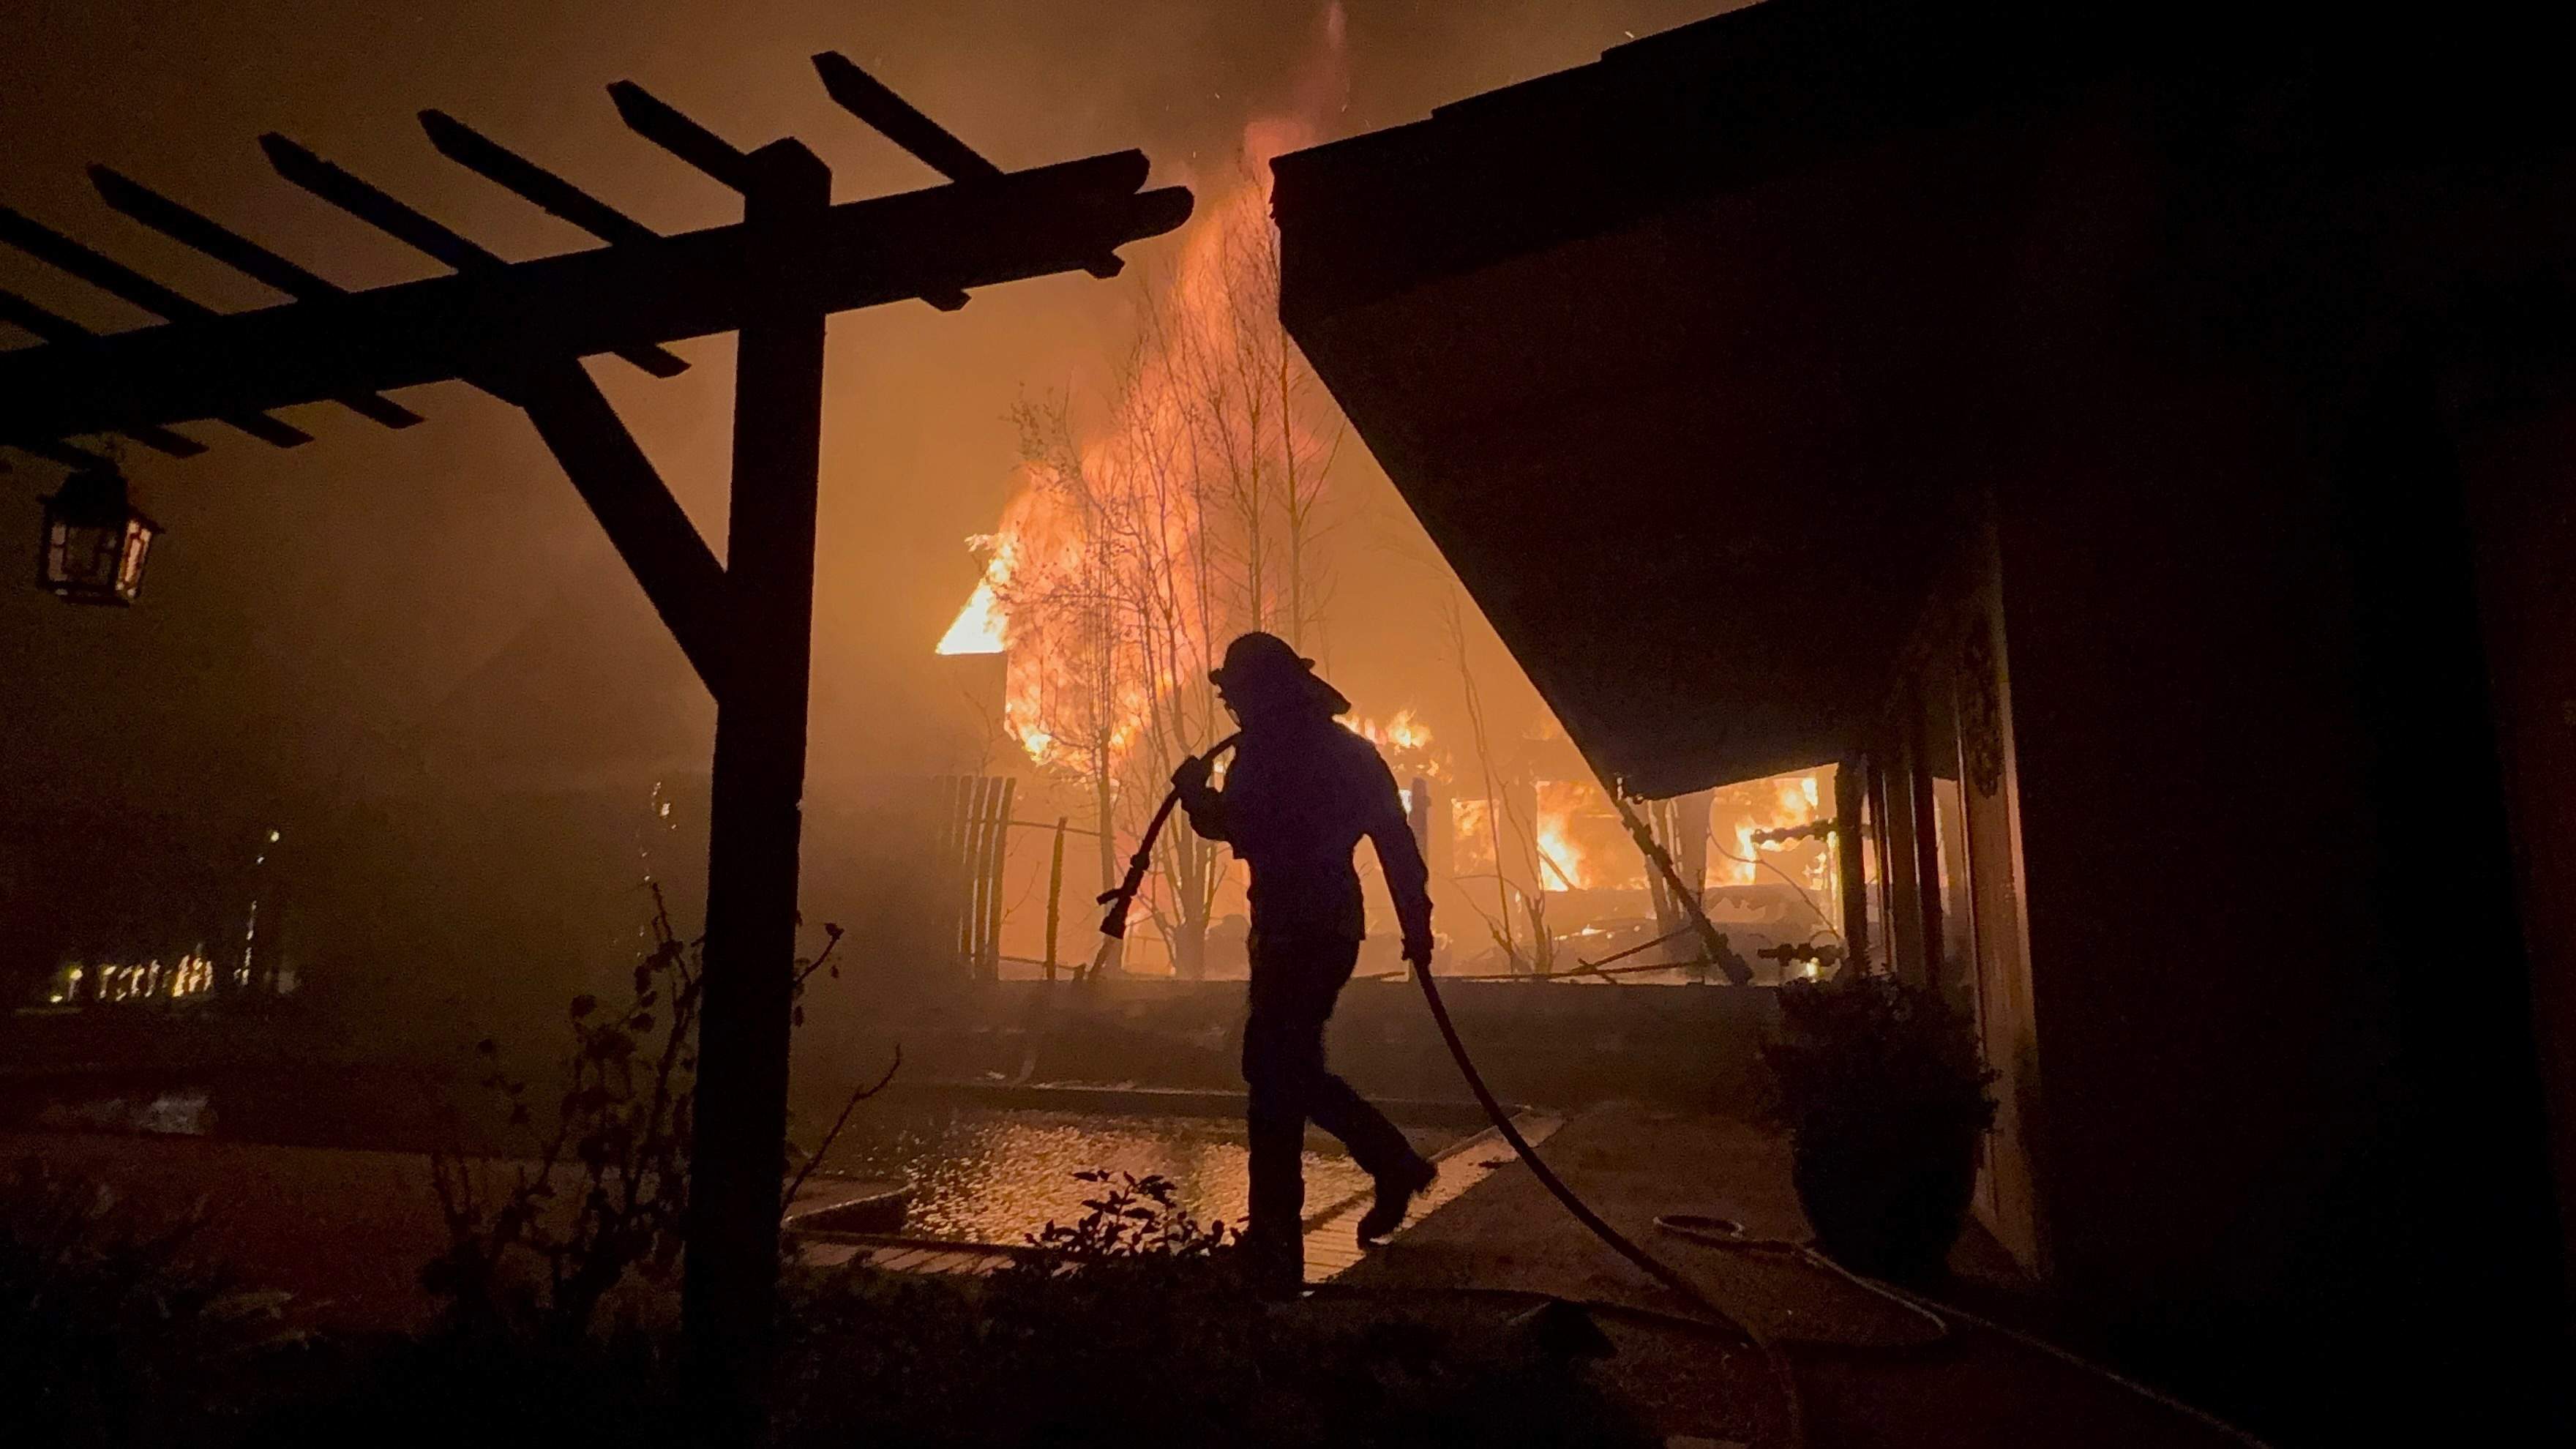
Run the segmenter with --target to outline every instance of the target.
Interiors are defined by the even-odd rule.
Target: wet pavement
[[[1173,1181],[1179,1205],[1193,1216],[1239,1222],[1246,1216],[1246,1138],[1240,1117],[1121,1115],[901,1101],[869,1105],[826,1161],[830,1170],[858,1177],[909,1181],[913,1190],[903,1235],[975,1243],[1016,1244],[1048,1222],[1071,1223],[1084,1215],[1083,1200],[1099,1195],[1097,1187],[1072,1176],[1088,1168],[1161,1175]],[[1328,1137],[1311,1132],[1304,1160],[1309,1205],[1340,1202],[1366,1189],[1368,1178]],[[1448,1128],[1408,1128],[1408,1137],[1422,1150],[1435,1151],[1463,1135]]]
[[[900,1234],[805,1232],[799,1258],[810,1266],[825,1268],[859,1265],[891,1272],[980,1275],[1002,1266],[1022,1243],[1018,1235],[942,1236],[909,1225]],[[1343,1157],[1326,1157],[1333,1169],[1319,1182],[1310,1148],[1304,1260],[1308,1283],[1322,1284],[1344,1277],[1368,1255],[1357,1243],[1356,1224],[1373,1199],[1369,1180]],[[1431,1134],[1412,1133],[1441,1170],[1430,1188],[1415,1201],[1413,1214],[1394,1237],[1410,1231],[1512,1161],[1510,1147],[1489,1128],[1435,1149],[1421,1139]],[[1514,1122],[1527,1141],[1542,1143],[1563,1123],[1554,1113],[1524,1112]],[[1239,1200],[1243,1191],[1239,1145],[1234,1166],[1237,1178],[1220,1188]]]

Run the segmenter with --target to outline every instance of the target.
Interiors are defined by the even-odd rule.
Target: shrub
[[[838,1449],[857,1444],[949,1449],[1163,1445],[1264,1449],[1369,1449],[1452,1444],[1491,1449],[1568,1445],[1647,1446],[1656,1442],[1632,1412],[1490,1309],[1447,1317],[1413,1303],[1262,1303],[1235,1276],[1216,1224],[1193,1221],[1173,1206],[1167,1182],[1083,1173],[1102,1188],[1086,1217],[1049,1237],[1066,1255],[980,1278],[915,1276],[862,1269],[789,1274],[770,1437],[781,1449]],[[262,1424],[257,1446],[339,1442],[595,1444],[644,1449],[716,1442],[692,1421],[676,1339],[664,1333],[613,1330],[570,1340],[451,1331],[357,1351],[341,1372],[306,1376],[323,1387]]]
[[[228,1371],[252,1350],[279,1339],[282,1295],[243,1291],[196,1248],[204,1223],[201,1212],[155,1219],[130,1208],[103,1184],[54,1174],[30,1160],[0,1181],[0,1363],[11,1386],[0,1398],[0,1443],[66,1445],[187,1442],[207,1430],[201,1414]]]
[[[432,1180],[450,1246],[422,1270],[423,1286],[449,1302],[452,1321],[479,1332],[528,1333],[568,1344],[590,1333],[603,1305],[618,1299],[633,1318],[642,1304],[663,1308],[679,1269],[688,1210],[698,1023],[704,975],[703,941],[678,937],[656,889],[650,949],[634,967],[631,997],[619,1008],[584,993],[568,1003],[571,1049],[561,1065],[561,1093],[542,1118],[525,1101],[530,1084],[501,1070],[498,1044],[487,1038],[474,1048],[483,1065],[479,1085],[499,1100],[511,1128],[523,1134],[521,1159],[505,1164],[472,1161],[452,1152],[432,1155]],[[802,1162],[787,1197],[803,1186],[859,1105],[887,1085],[900,1062],[900,1050],[882,1078],[853,1092],[832,1127],[811,1154],[785,1143],[788,1160]],[[796,1025],[803,1024],[802,991],[818,970],[840,974],[832,958],[844,933],[827,923],[824,949],[795,963]]]
[[[1082,1221],[1033,1234],[1032,1243],[1055,1251],[983,1278],[922,1278],[857,1270],[803,1279],[792,1310],[779,1439],[795,1449],[861,1442],[930,1446],[1129,1446],[1141,1442],[1268,1449],[1462,1444],[1494,1449],[1548,1445],[1648,1445],[1657,1441],[1632,1411],[1487,1307],[1448,1312],[1417,1301],[1264,1303],[1234,1266],[1231,1229],[1180,1212],[1167,1181],[1098,1172],[1077,1175],[1103,1188]]]
[[[1902,1117],[1909,1123],[1934,1128],[1964,1125],[1981,1131],[1991,1125],[1997,1105],[1986,1089],[1997,1075],[1983,1064],[1971,1023],[1930,988],[1907,984],[1888,974],[1845,975],[1825,983],[1794,982],[1779,989],[1782,1031],[1763,1051],[1773,1076],[1777,1113],[1794,1132],[1829,1124]]]

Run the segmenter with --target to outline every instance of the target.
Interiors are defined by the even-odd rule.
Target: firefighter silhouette
[[[1324,1031],[1340,991],[1352,975],[1364,933],[1362,894],[1352,855],[1362,837],[1374,843],[1401,925],[1403,957],[1417,969],[1427,969],[1432,943],[1426,869],[1390,771],[1369,742],[1335,722],[1351,706],[1279,637],[1256,631],[1233,640],[1211,677],[1242,730],[1222,791],[1212,787],[1210,761],[1196,756],[1183,761],[1172,777],[1192,827],[1204,838],[1228,843],[1250,868],[1249,1006],[1241,1057],[1248,1093],[1250,1209],[1247,1249],[1266,1286],[1291,1288],[1302,1279],[1302,1138],[1309,1119],[1338,1137],[1375,1183],[1375,1200],[1357,1227],[1364,1246],[1391,1233],[1436,1172],[1387,1118],[1325,1066]]]

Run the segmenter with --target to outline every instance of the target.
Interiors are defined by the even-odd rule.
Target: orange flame
[[[1368,740],[1382,751],[1404,756],[1426,755],[1433,743],[1432,730],[1419,720],[1413,707],[1407,706],[1400,709],[1382,725],[1375,718],[1363,717],[1342,720],[1344,726]],[[1445,773],[1444,762],[1434,757],[1408,761],[1425,774],[1437,777]]]
[[[1749,808],[1729,826],[1719,826],[1722,852],[1735,858],[1711,863],[1723,867],[1725,884],[1753,884],[1761,874],[1761,852],[1781,849],[1779,843],[1761,844],[1754,840],[1756,832],[1812,823],[1818,818],[1821,796],[1820,776],[1812,772],[1778,776],[1750,783],[1757,797],[1768,795],[1761,809]],[[1822,854],[1809,864],[1810,885],[1821,884]]]
[[[1323,10],[1318,44],[1297,73],[1288,115],[1258,117],[1246,125],[1238,158],[1244,171],[1230,190],[1193,178],[1206,203],[1183,236],[1168,282],[1143,313],[1143,338],[1108,399],[1105,417],[1081,439],[1057,438],[1060,454],[1029,466],[993,534],[969,541],[985,554],[985,573],[938,645],[938,653],[1006,653],[1004,727],[1034,761],[1106,775],[1135,747],[1202,746],[1204,739],[1171,737],[1178,700],[1196,688],[1227,631],[1277,626],[1286,611],[1266,578],[1227,609],[1187,608],[1185,579],[1242,567],[1241,542],[1215,535],[1217,520],[1201,512],[1208,418],[1242,404],[1223,390],[1243,383],[1222,375],[1243,346],[1289,349],[1276,320],[1276,254],[1268,208],[1270,158],[1320,139],[1346,98],[1345,17],[1337,0]],[[1311,428],[1274,398],[1249,448],[1315,449]]]
[[[1551,891],[1592,888],[1596,883],[1595,870],[1586,852],[1575,842],[1573,819],[1583,803],[1583,782],[1542,781],[1536,783],[1536,814],[1535,833],[1541,889]]]
[[[997,598],[997,586],[1007,586],[1016,556],[1016,542],[1007,536],[979,535],[967,539],[969,547],[988,551],[984,575],[935,649],[940,656],[1002,653],[1008,644],[1008,614]]]

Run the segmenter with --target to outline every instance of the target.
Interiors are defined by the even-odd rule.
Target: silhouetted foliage
[[[1997,1074],[1982,1062],[1973,1025],[1931,988],[1907,984],[1891,975],[1848,972],[1827,983],[1793,982],[1778,990],[1782,1026],[1778,1038],[1763,1047],[1776,1084],[1778,1114],[1794,1133],[1859,1118],[1903,1113],[1913,1120],[1968,1124],[1980,1131],[1991,1125],[1997,1105],[1986,1090]]]
[[[498,1044],[486,1038],[474,1048],[484,1070],[478,1085],[501,1100],[511,1127],[526,1133],[527,1160],[496,1164],[447,1153],[432,1155],[432,1179],[451,1245],[423,1270],[423,1285],[449,1301],[461,1326],[533,1332],[563,1342],[589,1334],[603,1302],[629,1285],[646,1290],[627,1300],[630,1316],[645,1309],[678,1274],[687,1215],[699,1014],[704,972],[703,939],[680,939],[656,888],[650,948],[634,968],[631,997],[622,1008],[605,1009],[594,995],[575,996],[567,1008],[572,1041],[556,1106],[541,1123],[525,1101],[531,1084],[502,1070]],[[884,1088],[895,1067],[873,1084],[856,1090],[821,1143],[809,1154],[788,1143],[789,1159],[801,1164],[790,1194],[805,1181],[861,1102]],[[843,932],[827,923],[824,950],[795,964],[797,993],[817,971],[839,972],[832,959]]]
[[[1649,1445],[1656,1442],[1630,1407],[1589,1381],[1579,1360],[1553,1351],[1491,1307],[1369,1301],[1263,1303],[1234,1268],[1229,1229],[1182,1212],[1167,1179],[1079,1173],[1101,1189],[1081,1221],[1035,1234],[1027,1265],[980,1278],[791,1269],[771,1411],[773,1443],[798,1449],[847,1446],[1191,1445],[1352,1449],[1421,1445]],[[279,1336],[273,1295],[240,1295],[188,1251],[197,1220],[151,1226],[122,1213],[93,1186],[49,1180],[29,1169],[0,1200],[0,1349],[9,1353],[11,1393],[0,1397],[0,1444],[194,1446],[537,1444],[655,1449],[713,1442],[690,1402],[678,1337],[666,1323],[619,1320],[580,1334],[487,1331],[488,1325],[454,1317],[424,1336]]]
[[[1208,1257],[1224,1247],[1236,1231],[1220,1220],[1197,1220],[1178,1206],[1176,1185],[1159,1173],[1145,1176],[1094,1168],[1073,1174],[1076,1180],[1102,1185],[1100,1196],[1082,1200],[1086,1215],[1070,1226],[1049,1221],[1026,1241],[1050,1256],[1028,1256],[1015,1261],[1015,1270],[1052,1273],[1124,1259],[1184,1259]]]
[[[1631,1409],[1586,1380],[1579,1365],[1510,1330],[1502,1313],[1350,1301],[1263,1302],[1236,1265],[1231,1230],[1180,1211],[1167,1180],[1090,1171],[1076,1176],[1103,1187],[1083,1220],[1031,1235],[1048,1252],[983,1278],[925,1278],[856,1269],[801,1279],[788,1316],[791,1344],[778,1417],[780,1442],[801,1448],[856,1442],[948,1446],[1169,1444],[1247,1446],[1612,1445],[1656,1443]]]
[[[201,1212],[154,1218],[134,1210],[102,1183],[56,1175],[29,1160],[0,1182],[0,1394],[0,1443],[49,1446],[179,1442],[201,1433],[206,1394],[245,1354],[279,1340],[282,1294],[246,1291],[213,1266],[200,1251]]]

